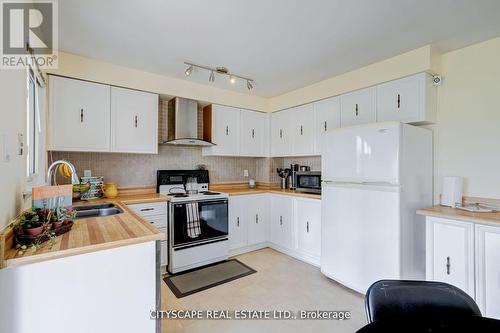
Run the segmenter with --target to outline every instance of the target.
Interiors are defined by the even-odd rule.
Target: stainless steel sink
[[[76,219],[88,218],[97,217],[102,217],[114,215],[123,213],[123,210],[116,206],[112,203],[102,203],[98,204],[88,205],[77,206],[73,208],[76,212]]]

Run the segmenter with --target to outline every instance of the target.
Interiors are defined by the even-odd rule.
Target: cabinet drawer
[[[136,204],[128,205],[128,207],[138,214],[144,217],[156,215],[162,215],[166,216],[166,203],[162,202],[157,202],[153,203],[148,203]]]
[[[144,217],[144,219],[152,224],[157,228],[164,231],[166,229],[167,223],[166,224],[167,219],[165,215],[161,216],[152,216]]]

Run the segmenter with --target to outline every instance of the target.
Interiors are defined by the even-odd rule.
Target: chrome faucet
[[[52,186],[54,181],[55,176],[55,173],[61,165],[67,165],[69,168],[71,172],[71,183],[74,184],[80,184],[80,181],[78,176],[76,170],[75,166],[71,163],[67,161],[63,160],[57,160],[50,165],[47,172],[47,181],[49,186]]]

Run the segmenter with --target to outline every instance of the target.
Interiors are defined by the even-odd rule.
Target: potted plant
[[[23,233],[33,236],[36,236],[42,234],[46,228],[45,223],[46,225],[46,217],[37,210],[30,209],[25,211],[20,215],[16,221],[16,228]]]
[[[51,218],[52,228],[52,229],[56,229],[60,227],[70,221],[74,219],[76,215],[76,211],[67,209],[68,208],[62,207],[58,207],[56,211],[56,214],[52,214]]]

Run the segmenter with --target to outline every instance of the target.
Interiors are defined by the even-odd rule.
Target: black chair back
[[[367,291],[365,298],[365,304],[368,321],[369,323],[382,320],[403,320],[407,319],[414,320],[423,319],[430,320],[434,319],[438,320],[449,317],[472,316],[481,316],[481,313],[475,301],[466,293],[458,288],[448,284],[439,282],[394,280],[381,280],[372,284]]]

